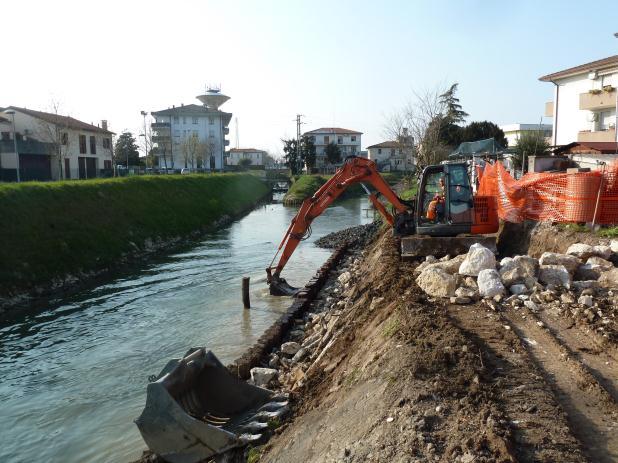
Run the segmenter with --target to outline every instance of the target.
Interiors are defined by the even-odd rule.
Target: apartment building
[[[342,161],[347,156],[360,154],[361,148],[361,140],[362,132],[342,128],[330,127],[325,127],[306,132],[302,135],[310,137],[316,148],[316,168],[325,168],[328,164],[325,152],[326,147],[331,143],[335,144],[340,148]]]
[[[552,124],[530,124],[517,123],[513,124],[500,125],[500,129],[503,131],[508,142],[508,147],[512,148],[512,147],[516,146],[522,134],[526,132],[534,132],[541,131],[544,137],[550,145],[553,144],[552,133]]]
[[[222,94],[219,88],[210,88],[205,94],[197,97],[202,104],[183,104],[166,109],[152,112],[154,120],[151,124],[152,138],[155,154],[159,168],[166,169],[196,168],[210,170],[220,170],[224,167],[225,147],[230,144],[226,137],[229,133],[229,124],[233,114],[222,111],[218,108],[230,98]]]
[[[610,57],[577,66],[543,76],[539,80],[554,84],[554,100],[546,104],[545,116],[553,117],[552,145],[565,145],[575,142],[617,142],[616,121],[616,110],[618,98],[618,55]]]
[[[38,180],[83,179],[112,175],[112,140],[113,132],[109,131],[105,120],[98,126],[86,123],[68,116],[13,106],[9,106],[0,113],[0,178],[6,181],[13,181],[17,179],[17,166],[19,165],[20,180]],[[15,132],[16,145],[13,139],[13,132]],[[15,151],[17,145],[17,155]]]

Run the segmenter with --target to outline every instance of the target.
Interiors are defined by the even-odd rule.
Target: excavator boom
[[[271,265],[266,270],[271,293],[282,294],[289,294],[294,291],[280,276],[281,272],[298,245],[306,236],[313,220],[321,214],[351,185],[362,182],[371,184],[375,189],[391,203],[399,214],[406,214],[409,208],[405,205],[378,172],[375,162],[364,158],[352,156],[346,159],[343,165],[312,197],[305,199],[296,215],[293,219],[281,242]],[[389,224],[394,225],[394,219],[373,193],[368,197],[379,212]],[[271,267],[281,249],[283,251],[276,267]]]

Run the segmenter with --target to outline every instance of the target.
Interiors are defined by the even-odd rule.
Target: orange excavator
[[[492,241],[495,248],[495,238],[481,236],[496,233],[499,227],[496,198],[488,196],[474,196],[465,162],[427,166],[421,174],[417,196],[409,201],[399,198],[379,173],[375,162],[361,157],[350,156],[331,178],[310,198],[305,199],[286,232],[270,265],[266,270],[271,295],[292,295],[297,291],[279,275],[300,242],[308,237],[311,223],[352,184],[361,183],[374,207],[392,227],[395,235],[408,238],[402,241],[402,254],[418,253],[449,254],[465,252],[472,243]],[[380,194],[393,206],[394,212],[389,212],[379,199]],[[371,193],[363,183],[370,183],[377,193]],[[276,267],[272,266],[279,252],[284,249]]]

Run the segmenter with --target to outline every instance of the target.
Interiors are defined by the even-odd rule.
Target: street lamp
[[[144,146],[146,161],[148,160],[148,146],[146,126],[146,117],[149,113],[145,111],[141,111],[141,115],[143,116],[144,126],[144,134],[143,132],[144,140]]]
[[[15,119],[15,112],[16,111],[8,109],[10,110],[5,111],[5,113],[11,115],[12,123],[12,129],[14,145],[14,149],[16,157],[16,177],[18,184],[20,181],[20,169],[19,156],[18,152],[16,136]]]

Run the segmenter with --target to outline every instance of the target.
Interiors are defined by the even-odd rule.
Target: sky
[[[296,137],[295,115],[303,113],[303,131],[323,127],[341,127],[361,131],[363,148],[385,140],[387,118],[413,100],[413,94],[458,82],[460,101],[470,120],[489,120],[499,124],[540,122],[546,102],[553,98],[552,84],[537,81],[540,76],[618,53],[618,8],[601,7],[593,13],[579,1],[456,0],[430,1],[265,0],[135,1],[3,0],[0,6],[3,58],[0,76],[0,106],[19,106],[46,111],[57,101],[62,113],[87,122],[109,121],[110,131],[143,133],[142,111],[158,111],[175,105],[196,103],[206,85],[220,85],[223,93],[232,98],[220,109],[233,113],[229,136],[231,148],[236,144],[236,119],[240,146],[265,149],[276,155],[282,152],[281,138]]]

